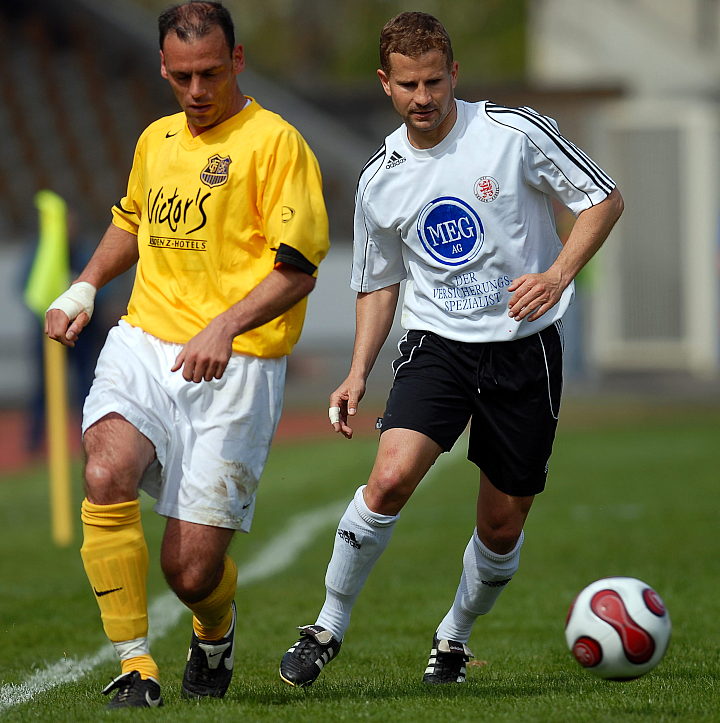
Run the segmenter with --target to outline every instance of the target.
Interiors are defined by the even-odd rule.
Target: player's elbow
[[[613,223],[619,219],[623,212],[625,207],[623,198],[617,187],[615,187],[604,201],[608,206],[608,212],[613,221]]]

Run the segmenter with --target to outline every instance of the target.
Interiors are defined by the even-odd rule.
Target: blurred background
[[[510,105],[528,105],[557,119],[562,132],[596,159],[618,183],[626,202],[625,213],[603,250],[579,279],[577,300],[567,320],[567,399],[689,399],[700,404],[718,404],[720,385],[720,246],[718,228],[720,202],[720,0],[401,0],[263,0],[225,0],[235,19],[238,41],[245,46],[248,69],[239,79],[242,89],[298,127],[316,152],[323,172],[333,245],[310,301],[305,331],[290,365],[288,405],[324,411],[326,396],[343,377],[349,360],[354,328],[354,295],[349,288],[353,192],[360,168],[398,121],[375,76],[379,29],[389,17],[403,10],[423,10],[437,15],[449,30],[461,69],[457,96],[470,101],[488,99]],[[123,195],[137,135],[155,118],[178,110],[159,72],[156,15],[167,3],[155,0],[0,0],[0,58],[4,95],[0,108],[0,307],[5,310],[0,332],[0,404],[4,455],[43,450],[40,325],[23,303],[23,291],[37,245],[38,223],[33,197],[39,189],[51,189],[68,201],[72,270],[78,273],[110,220],[109,207]],[[77,410],[91,379],[95,357],[108,328],[124,313],[131,277],[118,279],[99,295],[96,317],[70,356],[71,400]],[[389,342],[373,374],[369,395],[384,398],[395,344]],[[565,236],[573,218],[558,208],[558,229]]]

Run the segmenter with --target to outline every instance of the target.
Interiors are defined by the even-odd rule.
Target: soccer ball
[[[669,614],[661,598],[649,585],[635,578],[625,577],[610,577],[593,582],[581,591],[570,607],[565,624],[565,638],[570,651],[581,666],[599,677],[611,680],[630,680],[643,675],[655,667],[664,655],[670,639],[671,625]]]

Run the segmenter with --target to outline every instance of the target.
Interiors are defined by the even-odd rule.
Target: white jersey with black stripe
[[[562,249],[554,224],[553,197],[576,214],[604,200],[615,185],[612,179],[575,145],[560,135],[555,121],[529,108],[509,108],[485,101],[471,104],[457,99],[457,121],[448,135],[432,149],[416,149],[409,143],[404,125],[391,134],[362,170],[356,192],[352,288],[365,293],[406,280],[402,317],[403,328],[429,330],[447,338],[469,342],[501,341],[530,335],[563,317],[575,291],[571,283],[556,306],[535,322],[515,322],[507,316],[508,286],[518,275],[546,271]]]

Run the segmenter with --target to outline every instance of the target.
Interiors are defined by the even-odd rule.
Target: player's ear
[[[459,66],[457,61],[453,61],[451,65],[450,72],[451,76],[452,88],[455,88],[457,83]]]
[[[168,79],[168,74],[165,63],[164,55],[161,49],[160,54],[160,71],[161,75],[164,79]]]
[[[383,89],[388,96],[391,96],[389,76],[381,69],[377,69],[377,74],[379,78],[382,85]]]
[[[245,69],[245,65],[244,50],[242,45],[237,45],[233,51],[232,55],[233,67],[233,71],[236,75],[240,73]]]

